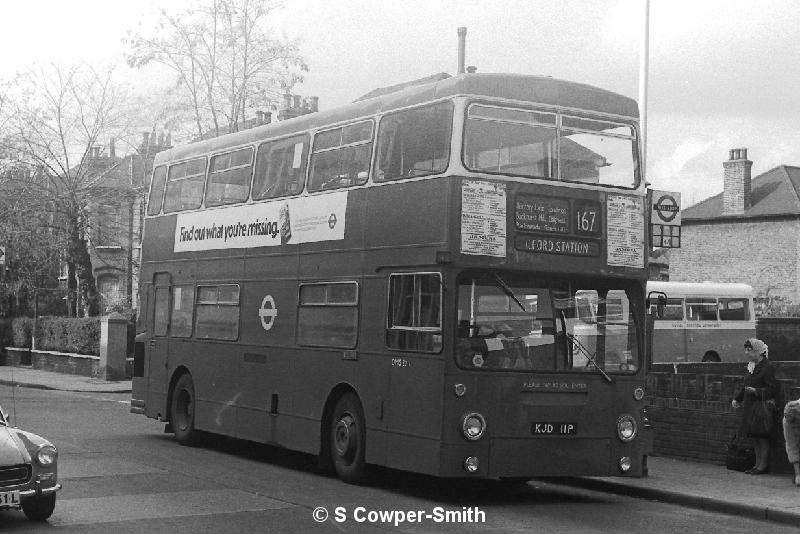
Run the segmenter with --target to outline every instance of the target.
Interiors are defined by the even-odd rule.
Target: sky
[[[440,72],[455,73],[457,65],[457,27],[467,26],[466,61],[480,72],[539,74],[596,85],[637,99],[639,90],[639,63],[644,15],[643,0],[286,0],[271,21],[274,32],[299,41],[301,51],[311,69],[295,93],[320,97],[320,107],[326,109],[346,103],[371,90]],[[755,176],[781,164],[800,165],[800,3],[792,0],[651,0],[647,165],[647,179],[655,188],[682,192],[684,207],[722,191],[722,164],[731,148],[748,148]],[[147,87],[145,76],[124,66],[121,38],[131,29],[152,27],[153,14],[159,3],[153,0],[128,2],[101,0],[29,0],[5,4],[0,29],[0,49],[5,51],[0,67],[0,78],[7,78],[35,61],[120,63],[120,73],[134,87]],[[161,4],[176,9],[192,0],[162,0]]]

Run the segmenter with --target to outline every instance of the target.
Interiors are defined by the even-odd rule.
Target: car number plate
[[[576,435],[576,423],[566,422],[535,422],[531,424],[531,435]]]
[[[20,507],[20,491],[11,491],[9,492],[0,492],[0,507]]]

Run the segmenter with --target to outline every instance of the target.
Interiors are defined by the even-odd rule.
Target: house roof
[[[706,221],[722,219],[727,220],[800,215],[800,167],[781,165],[770,170],[752,179],[751,186],[751,205],[742,213],[738,214],[726,213],[723,206],[724,193],[720,193],[683,210],[681,217],[681,221]]]

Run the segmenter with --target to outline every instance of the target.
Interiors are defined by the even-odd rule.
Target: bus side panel
[[[391,370],[387,424],[389,431],[387,454],[387,465],[394,468],[425,473],[439,473],[439,457],[442,423],[442,393],[444,386],[444,366],[441,354],[420,354],[395,352],[391,354],[391,359],[385,363],[391,366]],[[458,426],[458,421],[453,421],[454,425]]]
[[[671,326],[668,321],[654,321],[653,338],[653,350],[652,359],[653,363],[682,362],[688,361],[687,357],[686,342],[687,338],[685,329]]]
[[[755,325],[746,321],[713,321],[706,324],[700,323],[700,327],[686,329],[688,361],[700,362],[704,354],[709,350],[717,352],[723,362],[731,362],[744,361],[742,347],[745,340],[749,338],[755,337]]]
[[[211,341],[197,342],[186,341],[170,360],[171,368],[175,368],[180,365],[185,365],[192,375],[196,398],[195,425],[198,429],[227,435],[236,436],[236,413],[235,406],[241,394],[238,377],[240,372],[240,350],[237,344]]]
[[[292,361],[300,357],[301,353],[294,348],[297,294],[297,279],[286,280],[285,264],[290,263],[296,268],[296,262],[291,262],[285,257],[274,263],[272,258],[261,257],[250,262],[251,268],[250,272],[267,279],[242,283],[241,304],[242,345],[239,357],[241,362],[239,386],[241,395],[237,400],[237,435],[243,438],[263,442],[275,442],[278,425],[283,421],[280,415],[288,412],[291,407],[291,394],[284,377],[289,376]],[[281,269],[273,267],[273,263],[281,265]]]

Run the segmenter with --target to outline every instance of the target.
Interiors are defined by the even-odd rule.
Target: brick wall
[[[683,222],[681,248],[672,250],[670,254],[670,281],[698,282],[707,281],[735,283],[746,283],[752,286],[756,295],[782,296],[790,299],[795,303],[800,303],[800,220],[746,220],[730,222],[699,223],[688,221]]]
[[[648,415],[654,430],[654,454],[720,464],[724,464],[726,445],[739,426],[741,411],[733,409],[730,403],[736,391],[742,384],[745,367],[744,363],[717,363],[713,364],[655,364],[647,379],[647,391]],[[784,400],[800,398],[800,362],[776,362],[777,376],[783,387]],[[791,468],[786,459],[782,434],[776,431],[773,447],[772,467],[775,472],[789,472]]]

